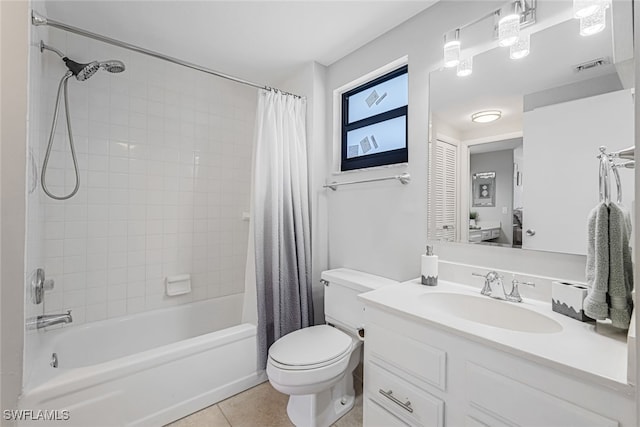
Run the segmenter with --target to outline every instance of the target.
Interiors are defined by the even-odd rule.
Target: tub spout
[[[27,329],[39,329],[50,326],[63,323],[72,323],[71,309],[64,314],[59,314],[41,315],[27,319]]]

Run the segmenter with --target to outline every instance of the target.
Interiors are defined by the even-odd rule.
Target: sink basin
[[[544,315],[507,301],[493,299],[485,296],[478,296],[454,293],[430,292],[421,296],[421,302],[427,307],[429,311],[443,313],[477,323],[508,330],[531,333],[556,333],[562,331],[562,325],[553,319]]]

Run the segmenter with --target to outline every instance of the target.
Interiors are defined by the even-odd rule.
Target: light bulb
[[[585,36],[589,36],[600,32],[604,30],[606,26],[606,7],[603,6],[598,8],[594,13],[586,17],[580,18],[580,35]]]
[[[459,64],[460,58],[460,48],[461,44],[459,38],[459,30],[457,29],[447,33],[444,37],[444,66],[448,68],[454,67]]]
[[[518,40],[510,48],[510,59],[520,59],[525,57],[529,55],[530,51],[530,34],[521,34]]]
[[[600,5],[600,0],[573,0],[573,12],[575,18],[583,18],[590,15],[594,13]]]
[[[507,5],[500,10],[500,18],[498,22],[498,42],[499,46],[505,47],[513,45],[518,40],[520,31],[520,21],[521,17],[520,10],[520,3],[517,1]]]
[[[472,74],[472,57],[468,57],[468,58],[461,59],[457,66],[457,70],[456,75],[459,77],[463,77],[468,76]]]
[[[610,6],[612,0],[573,0],[573,12],[575,18],[584,18],[593,14],[597,11],[597,9],[602,7],[606,8]]]

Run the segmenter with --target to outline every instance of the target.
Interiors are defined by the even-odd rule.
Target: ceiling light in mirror
[[[472,67],[473,57],[467,57],[469,58],[465,58],[461,59],[457,66],[457,71],[456,73],[458,77],[463,77],[468,76],[472,74]]]
[[[472,122],[479,123],[489,123],[500,119],[502,114],[500,110],[485,110],[487,111],[482,111],[472,114],[471,118]]]
[[[606,25],[606,7],[602,6],[602,7],[597,8],[595,12],[588,16],[580,18],[580,35],[584,36],[588,36],[599,33],[605,29]]]
[[[521,18],[520,9],[520,3],[517,1],[507,5],[500,10],[500,18],[498,22],[498,44],[503,47],[507,47],[513,45],[518,40],[520,31],[520,22]]]
[[[529,55],[530,51],[530,34],[521,34],[517,42],[510,47],[510,59],[520,59],[525,57]]]
[[[444,67],[450,68],[456,66],[460,61],[460,42],[459,37],[460,29],[455,30],[451,31],[444,36]]]

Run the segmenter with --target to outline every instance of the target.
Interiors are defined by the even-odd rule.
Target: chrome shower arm
[[[40,43],[40,51],[43,52],[44,50],[48,50],[53,52],[60,56],[62,58],[63,58],[67,55],[65,55],[57,49],[47,45],[41,40]]]

